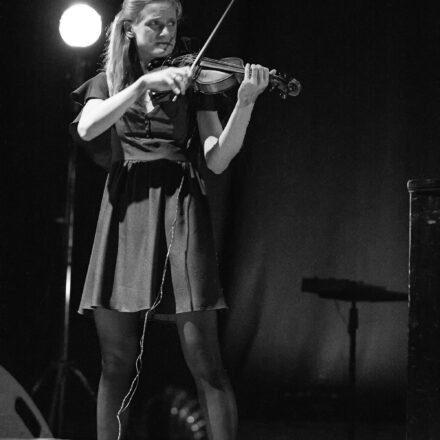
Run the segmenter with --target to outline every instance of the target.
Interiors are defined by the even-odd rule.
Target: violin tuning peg
[[[286,99],[287,95],[287,93],[284,89],[280,89],[279,91],[279,95],[282,99]]]

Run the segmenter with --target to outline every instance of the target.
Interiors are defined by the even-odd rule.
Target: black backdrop
[[[406,293],[408,246],[408,197],[405,184],[409,178],[437,177],[440,154],[438,56],[440,17],[434,1],[414,2],[367,0],[253,2],[241,0],[211,48],[210,56],[239,56],[293,74],[305,86],[301,96],[284,101],[266,93],[257,103],[244,148],[223,176],[207,175],[224,286],[231,309],[222,319],[222,341],[225,358],[241,400],[250,404],[258,394],[282,403],[300,390],[343,389],[347,381],[348,339],[346,332],[348,306],[301,292],[301,278],[314,276],[352,279]],[[67,124],[74,114],[67,95],[73,87],[74,51],[64,46],[57,32],[58,18],[69,2],[40,0],[3,5],[4,81],[2,91],[2,187],[1,336],[0,361],[28,390],[58,352],[64,290],[62,228],[56,219],[63,216],[68,145]],[[392,395],[403,405],[406,375],[407,331],[407,305],[403,303],[361,303],[358,341],[359,385],[364,393]],[[92,240],[104,174],[80,152],[77,168],[76,213],[72,310],[77,307]],[[99,356],[92,323],[72,313],[71,355],[93,384],[97,383]],[[227,3],[223,1],[200,2],[186,0],[183,33],[202,41]],[[179,355],[175,340],[160,341],[166,332],[160,332],[151,342],[152,358],[160,351],[168,352],[169,359]],[[91,49],[83,50],[89,77],[96,71],[103,39]],[[117,9],[118,2],[94,1],[107,25]],[[181,376],[170,367],[171,378]]]

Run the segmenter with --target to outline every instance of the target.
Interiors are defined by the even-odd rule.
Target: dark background
[[[348,355],[348,303],[322,299],[300,290],[303,277],[352,279],[399,292],[407,292],[408,230],[408,194],[405,186],[409,179],[439,177],[439,68],[440,16],[434,1],[408,2],[397,0],[298,1],[260,2],[240,0],[208,53],[212,57],[238,56],[296,76],[305,88],[299,97],[282,101],[274,94],[265,93],[257,103],[244,148],[224,176],[207,175],[224,288],[231,310],[221,318],[221,332],[225,361],[236,388],[242,414],[308,418],[345,414]],[[4,56],[2,98],[2,206],[0,362],[28,391],[59,352],[64,291],[63,226],[58,220],[64,216],[67,162],[70,142],[67,127],[75,112],[67,94],[78,84],[74,74],[78,59],[75,50],[65,46],[58,33],[58,20],[69,1],[38,0],[3,4],[2,20]],[[365,418],[404,421],[407,347],[407,303],[359,303],[358,360],[359,395]],[[99,354],[93,324],[76,314],[88,260],[105,174],[79,151],[75,205],[75,231],[70,356],[96,388],[99,372]],[[154,377],[154,394],[168,383],[190,387],[190,380],[182,360],[173,328],[152,326],[147,338],[147,377]],[[204,40],[225,7],[226,1],[200,2],[185,0],[181,34],[194,37],[194,45]],[[103,38],[92,48],[79,51],[86,64],[85,75],[90,78],[98,68]],[[119,8],[119,1],[90,1],[99,10],[106,26]],[[49,384],[35,398],[44,409],[50,390]],[[84,417],[93,418],[93,407],[83,403]],[[70,395],[88,401],[77,385]]]

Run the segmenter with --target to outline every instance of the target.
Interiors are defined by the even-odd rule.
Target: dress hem
[[[128,310],[119,308],[114,308],[101,305],[88,305],[82,307],[77,310],[78,314],[85,316],[89,316],[95,309],[102,308],[108,310],[116,311],[122,313],[138,313],[136,312],[146,313],[152,309],[148,307],[132,310]],[[224,302],[220,302],[220,304],[212,306],[195,308],[191,310],[187,310],[177,311],[173,313],[160,313],[154,314],[151,316],[162,316],[169,317],[185,313],[198,312],[214,310],[230,309]]]

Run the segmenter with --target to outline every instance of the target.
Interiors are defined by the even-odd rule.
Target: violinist
[[[73,92],[73,98],[82,105],[81,113],[72,125],[80,140],[93,148],[99,139],[105,139],[111,150],[111,162],[102,200],[93,247],[80,305],[79,313],[94,316],[102,357],[102,372],[99,385],[97,411],[97,440],[115,440],[126,435],[128,410],[127,393],[136,373],[135,365],[139,352],[139,344],[148,314],[171,315],[175,321],[184,357],[194,379],[211,440],[233,440],[236,434],[237,416],[234,394],[221,360],[217,332],[217,311],[226,307],[219,281],[208,205],[197,163],[187,148],[195,132],[199,135],[207,167],[215,173],[222,173],[241,148],[256,99],[268,86],[269,70],[259,65],[245,65],[243,80],[238,88],[236,105],[224,127],[220,123],[215,104],[210,96],[197,93],[191,88],[190,67],[172,67],[150,70],[150,61],[171,56],[175,46],[177,29],[182,10],[179,0],[125,0],[120,11],[113,20],[106,45],[104,69]]]

